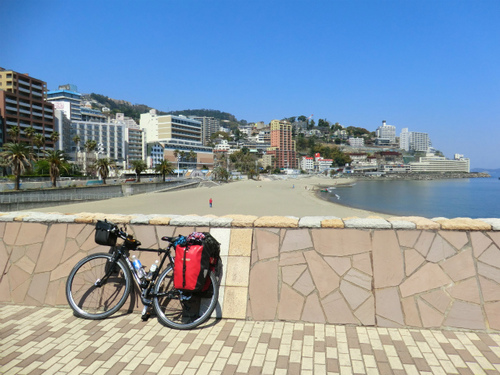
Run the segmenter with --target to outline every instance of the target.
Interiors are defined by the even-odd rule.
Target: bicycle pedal
[[[143,321],[147,321],[151,315],[151,310],[150,306],[144,306],[143,310],[141,314],[141,318]]]

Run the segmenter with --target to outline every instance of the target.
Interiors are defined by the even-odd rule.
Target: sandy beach
[[[284,180],[245,180],[220,184],[210,183],[198,188],[167,192],[158,192],[84,203],[48,207],[29,210],[43,212],[76,213],[87,212],[113,214],[145,214],[206,215],[223,216],[233,214],[264,216],[293,216],[297,217],[312,216],[334,216],[339,218],[376,216],[389,217],[386,215],[348,207],[326,201],[315,196],[315,190],[319,188],[355,182],[348,179],[336,179],[317,177],[304,177],[300,176],[296,178],[291,177]],[[209,199],[213,199],[213,207],[209,207]]]

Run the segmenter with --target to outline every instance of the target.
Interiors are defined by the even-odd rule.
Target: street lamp
[[[179,177],[180,161],[181,157],[179,154],[177,157],[178,166],[177,171],[177,178],[179,178]]]

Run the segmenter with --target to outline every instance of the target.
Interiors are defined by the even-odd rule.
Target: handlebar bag
[[[204,236],[197,236],[196,240],[188,240],[185,245],[177,245],[175,250],[174,273],[174,288],[185,291],[198,292],[206,291],[210,285],[210,279],[208,276],[210,271],[215,269],[219,258],[219,254],[220,250],[218,242],[208,233],[203,233]]]
[[[113,225],[105,221],[100,221],[100,220],[96,222],[95,243],[106,246],[116,246],[117,237],[116,233],[112,232]]]

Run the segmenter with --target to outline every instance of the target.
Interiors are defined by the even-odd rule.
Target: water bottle
[[[148,273],[146,277],[147,280],[151,280],[153,276],[153,273],[157,270],[159,262],[159,260],[156,260],[155,263],[152,264]]]
[[[145,273],[145,272],[139,259],[134,255],[131,257],[132,263],[133,265],[139,278],[142,279],[146,276]]]

